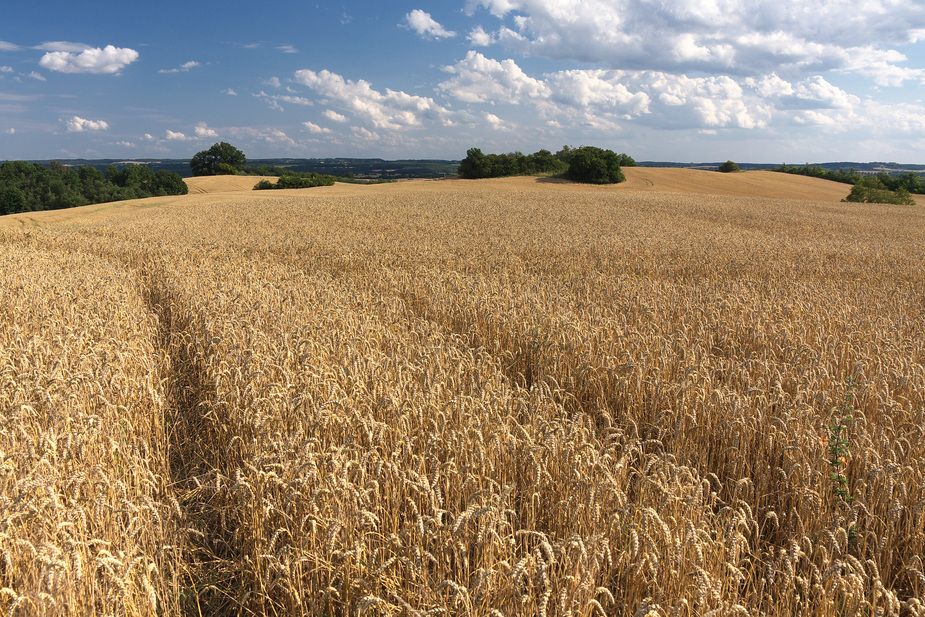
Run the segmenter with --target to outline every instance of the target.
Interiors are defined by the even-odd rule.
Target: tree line
[[[913,172],[906,172],[894,176],[884,171],[874,175],[858,173],[854,168],[834,170],[825,169],[817,165],[810,166],[808,163],[801,167],[784,164],[780,166],[772,168],[771,171],[814,177],[854,185],[845,202],[888,203],[910,205],[915,204],[910,194],[925,194],[925,177]]]
[[[803,166],[795,166],[784,163],[780,166],[771,168],[771,171],[813,177],[842,183],[853,184],[860,180],[863,176],[852,167],[848,170],[842,169],[837,170],[826,169],[817,165],[810,166],[808,163]]]
[[[882,176],[891,177],[887,174],[879,174],[875,176],[862,177],[853,185],[849,195],[842,201],[865,203],[882,203],[902,205],[916,205],[915,201],[912,197],[910,191],[903,186],[895,183],[888,185],[883,182]],[[889,188],[893,185],[897,188]]]
[[[297,172],[284,167],[265,165],[252,166],[247,164],[245,153],[226,142],[219,142],[208,149],[197,153],[190,161],[190,166],[194,176],[229,175],[278,176],[278,181],[274,183],[267,180],[261,180],[254,185],[253,190],[287,189],[299,189],[333,185],[337,179],[334,175],[321,174],[313,172]]]
[[[279,175],[277,182],[273,183],[268,180],[261,180],[254,186],[254,190],[283,189],[296,189],[311,188],[319,186],[333,186],[336,180],[335,176],[312,173],[301,173],[285,171]],[[261,174],[264,175],[273,175],[271,174]]]
[[[903,189],[913,194],[925,194],[925,177],[914,172],[906,172],[896,175],[892,175],[884,171],[874,175],[858,172],[854,168],[834,170],[824,168],[818,165],[811,166],[807,163],[802,166],[789,165],[785,163],[780,166],[771,168],[771,171],[801,175],[854,185],[862,181],[871,183],[871,179],[875,179],[883,189],[894,191]]]
[[[92,166],[68,167],[53,161],[49,166],[23,161],[6,161],[0,165],[0,215],[36,211],[67,208],[99,203],[158,196],[188,194],[188,187],[180,175],[164,170],[156,172],[144,165],[129,165],[121,168],[110,164],[105,174]]]
[[[468,149],[466,158],[461,161],[457,173],[461,178],[471,179],[533,175],[556,175],[578,182],[601,184],[616,183],[626,180],[620,168],[636,166],[635,160],[628,155],[592,146],[584,146],[576,148],[566,146],[556,153],[543,149],[528,155],[518,152],[503,154],[485,154],[478,148]]]

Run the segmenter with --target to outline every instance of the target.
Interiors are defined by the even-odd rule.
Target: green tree
[[[610,184],[626,181],[619,163],[620,157],[613,151],[591,146],[584,146],[577,148],[564,149],[557,156],[561,155],[568,163],[567,178],[576,182],[599,184]]]
[[[590,147],[584,147],[575,149],[565,146],[562,150],[554,155],[548,150],[542,149],[530,155],[525,155],[518,151],[505,154],[485,154],[478,148],[468,149],[466,158],[461,161],[458,170],[459,177],[471,179],[502,177],[524,175],[540,175],[563,174],[580,182],[609,183],[621,182],[625,179],[620,168],[624,162],[628,165],[635,166],[635,161],[626,154],[617,155],[613,151]]]
[[[186,194],[189,188],[178,174],[164,170],[154,173],[149,167],[142,165],[130,165],[122,169],[111,164],[105,174],[90,166],[72,168],[53,161],[48,167],[21,161],[8,161],[0,164],[0,214],[66,208],[90,204],[162,195]]]
[[[334,185],[336,180],[334,176],[314,173],[287,173],[279,176],[276,183],[272,183],[267,180],[262,180],[255,184],[252,190],[283,189],[296,189],[311,188],[321,186],[330,186]]]
[[[155,196],[182,195],[188,194],[189,190],[187,185],[181,176],[176,173],[161,169],[155,175],[153,185],[153,192]]]
[[[106,177],[96,168],[89,166],[82,166],[78,170],[81,186],[81,191],[85,199],[90,203],[99,203],[110,201],[113,192],[111,183],[107,181]]]
[[[193,176],[226,175],[236,175],[246,164],[246,158],[243,152],[226,142],[219,142],[208,149],[198,153],[189,161]]]
[[[467,151],[467,157],[462,160],[458,169],[458,173],[461,178],[474,179],[490,177],[491,173],[491,164],[488,158],[482,152],[479,148],[472,148]]]
[[[14,186],[0,186],[0,215],[17,213],[25,211],[28,203],[25,195],[20,189]]]
[[[75,169],[67,167],[56,161],[51,161],[46,177],[46,189],[43,209],[61,209],[85,205],[90,202],[83,196],[79,173]]]
[[[567,169],[567,164],[560,160],[548,150],[542,149],[528,156],[528,164],[531,169],[531,173],[540,174],[561,173]]]
[[[741,171],[739,167],[734,161],[728,160],[717,168],[719,172],[728,173],[736,172]]]
[[[861,179],[853,186],[849,195],[843,201],[849,202],[894,204],[901,205],[915,205],[915,201],[911,196],[908,190],[901,187],[894,191],[889,190],[879,177],[866,177]]]

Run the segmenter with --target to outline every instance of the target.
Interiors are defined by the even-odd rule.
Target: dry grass
[[[1,608],[9,614],[474,615],[922,615],[925,535],[925,216],[920,208],[581,187],[521,179],[478,182],[426,182],[262,194],[198,195],[87,212],[0,234],[5,261],[18,265],[0,275],[2,361]],[[826,442],[849,377],[855,378],[845,468],[851,504],[837,498]]]

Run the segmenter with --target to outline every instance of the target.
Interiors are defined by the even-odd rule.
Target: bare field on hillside
[[[765,171],[744,172],[733,174],[722,174],[711,171],[677,168],[652,168],[637,167],[623,169],[627,182],[604,188],[611,191],[636,191],[754,197],[827,201],[840,201],[849,195],[850,186],[820,179]],[[256,182],[266,178],[234,176],[186,178],[192,194],[251,190]],[[499,182],[520,184],[529,183],[546,183],[552,181],[535,178],[508,178],[495,181]],[[563,180],[562,184],[577,190],[581,188]],[[923,196],[916,196],[923,204]]]
[[[627,182],[606,188],[606,190],[629,190],[720,195],[832,201],[840,201],[848,195],[850,186],[818,179],[764,171],[723,174],[709,171],[678,168],[652,168],[637,167],[623,169]],[[232,176],[212,176],[186,178],[191,194],[252,190],[254,184],[263,179],[276,180],[270,177]],[[502,182],[525,183],[546,182],[542,179],[532,178],[510,178],[498,180]],[[582,188],[567,182],[562,183],[576,189]]]
[[[623,169],[628,182],[620,185],[627,189],[695,194],[713,194],[718,195],[830,201],[842,201],[850,192],[849,185],[813,178],[767,171],[752,171],[729,174],[711,171],[677,168],[649,168],[637,167]]]
[[[925,210],[909,207],[664,192],[514,179],[491,181],[437,181],[248,193],[209,193],[9,217],[0,232],[0,312],[0,609],[11,615],[680,615],[925,615]]]
[[[184,179],[189,189],[189,194],[197,194],[219,192],[227,192],[246,191],[253,190],[254,185],[263,180],[276,181],[276,177],[260,176],[245,176],[221,175],[219,176],[203,176],[187,178]]]

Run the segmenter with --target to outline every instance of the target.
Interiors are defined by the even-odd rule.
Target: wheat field
[[[539,180],[431,181],[251,193],[213,186],[191,195],[0,218],[0,601],[5,615],[624,615],[630,617],[752,615],[925,616],[925,209],[837,202],[845,187],[779,175],[738,174],[721,187],[647,172],[622,187],[585,187]]]

